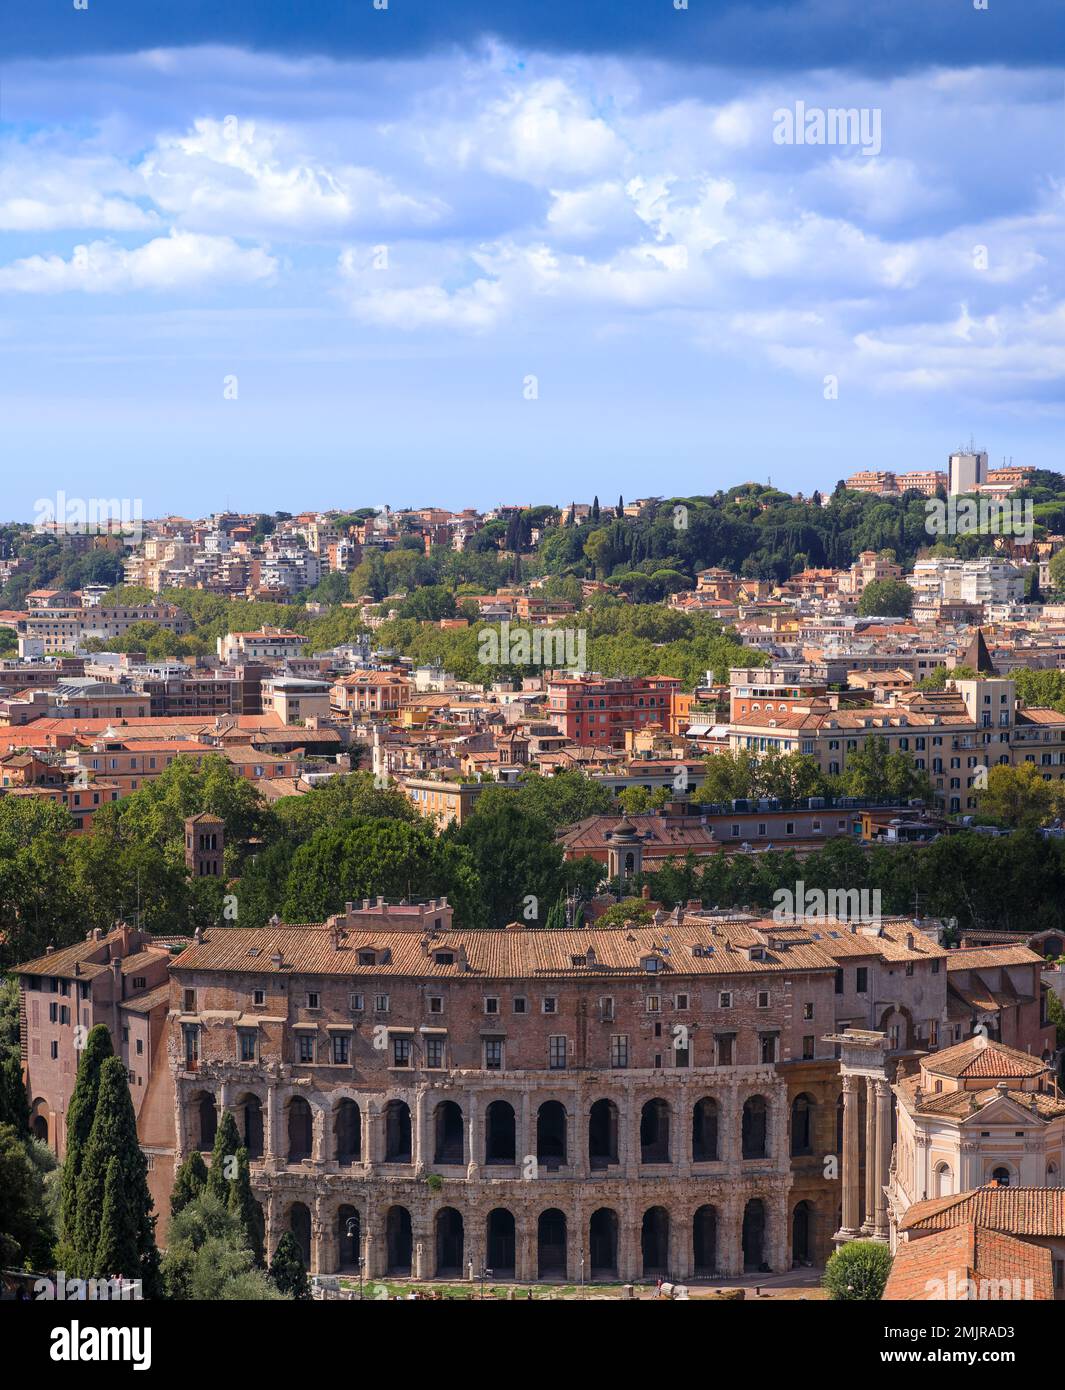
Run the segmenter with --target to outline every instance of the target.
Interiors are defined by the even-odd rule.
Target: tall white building
[[[949,494],[954,495],[970,493],[987,481],[988,457],[987,452],[963,451],[952,453],[949,457]]]

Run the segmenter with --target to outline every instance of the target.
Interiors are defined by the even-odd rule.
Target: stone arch
[[[48,1104],[42,1097],[34,1100],[30,1108],[30,1129],[34,1138],[45,1144],[49,1144]]]
[[[766,1212],[764,1202],[759,1198],[752,1198],[745,1205],[742,1224],[742,1245],[744,1272],[758,1272],[766,1263],[765,1255],[766,1237]]]
[[[642,1271],[645,1278],[665,1277],[669,1272],[670,1262],[669,1253],[670,1220],[667,1208],[660,1206],[653,1206],[644,1211],[641,1226],[641,1241]]]
[[[882,1014],[878,1026],[878,1030],[890,1034],[890,1025],[894,1018],[900,1019],[904,1025],[904,1031],[900,1040],[902,1048],[911,1049],[917,1045],[916,1038],[916,1029],[913,1015],[909,1008],[901,1004],[895,1004],[887,1007]]]
[[[289,1207],[287,1224],[298,1245],[305,1268],[310,1272],[311,1266],[311,1213],[306,1204],[300,1201],[295,1201]]]
[[[412,1270],[413,1244],[412,1224],[409,1209],[399,1205],[394,1205],[388,1209],[385,1222],[386,1273],[399,1276],[410,1275]]]
[[[670,1163],[670,1105],[665,1099],[658,1097],[646,1101],[642,1107],[640,1121],[640,1159],[642,1164],[666,1164]]]
[[[488,1104],[485,1116],[485,1164],[512,1164],[516,1162],[516,1120],[514,1108],[507,1100],[495,1099]]]
[[[987,1181],[1001,1187],[1008,1187],[1015,1185],[1015,1173],[1012,1165],[1005,1160],[1000,1159],[988,1170]]]
[[[217,1129],[218,1117],[217,1099],[212,1091],[198,1090],[190,1098],[190,1109],[196,1118],[195,1147],[203,1153],[212,1150]]]
[[[693,1251],[693,1271],[696,1276],[709,1277],[717,1273],[717,1252],[718,1218],[717,1208],[710,1204],[706,1204],[699,1207],[694,1214],[692,1225]]]
[[[768,1115],[769,1109],[766,1097],[760,1094],[747,1096],[743,1106],[741,1128],[741,1151],[743,1159],[759,1159],[767,1157],[769,1138]]]
[[[716,1100],[712,1097],[706,1096],[698,1100],[693,1107],[692,1116],[692,1157],[694,1162],[710,1162],[717,1161],[719,1157],[719,1108]]]
[[[792,1156],[804,1156],[813,1154],[816,1110],[816,1100],[811,1094],[803,1092],[796,1096],[792,1102],[790,1131],[791,1135],[790,1151]]]
[[[435,1277],[451,1277],[464,1274],[464,1224],[461,1212],[454,1207],[444,1206],[437,1211],[434,1221],[435,1243]]]
[[[594,1280],[616,1278],[618,1274],[619,1221],[617,1212],[613,1208],[602,1207],[592,1213],[589,1224],[590,1277]]]
[[[412,1145],[412,1127],[410,1107],[404,1100],[392,1099],[386,1105],[383,1112],[384,1144],[384,1156],[383,1161],[387,1163],[410,1164],[413,1158]]]
[[[557,1208],[549,1208],[540,1213],[537,1220],[537,1277],[541,1279],[556,1278],[565,1278],[567,1271],[567,1219],[565,1213]]]
[[[792,1265],[811,1265],[814,1261],[815,1229],[815,1208],[809,1200],[802,1200],[795,1205],[792,1215]]]
[[[558,1100],[547,1100],[540,1105],[537,1112],[536,1131],[536,1155],[538,1164],[550,1169],[555,1169],[567,1163],[567,1117],[564,1105]]]
[[[434,1139],[434,1163],[445,1165],[461,1165],[464,1161],[465,1146],[463,1113],[460,1106],[452,1100],[443,1100],[435,1108],[433,1121]]]
[[[292,1164],[311,1157],[313,1153],[313,1113],[310,1105],[306,1098],[299,1094],[290,1096],[286,1104],[287,1160]]]
[[[933,1196],[942,1197],[952,1195],[953,1191],[953,1174],[950,1164],[945,1161],[940,1161],[935,1166],[933,1174]]]
[[[264,1154],[264,1110],[262,1098],[257,1092],[248,1091],[242,1094],[236,1102],[234,1116],[243,1145],[247,1149],[249,1160],[254,1161],[262,1158]]]
[[[514,1277],[516,1270],[516,1224],[514,1214],[506,1208],[498,1207],[491,1210],[488,1214],[486,1225],[486,1236],[487,1264],[495,1277]]]
[[[350,1097],[342,1097],[336,1104],[333,1114],[334,1123],[335,1155],[338,1164],[345,1166],[360,1162],[362,1155],[362,1119],[360,1105]]]
[[[601,1098],[590,1106],[588,1122],[588,1147],[590,1168],[594,1171],[601,1171],[619,1162],[618,1136],[619,1132],[619,1111],[615,1102],[607,1098]]]

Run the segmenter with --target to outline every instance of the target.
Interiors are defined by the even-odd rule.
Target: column
[[[419,1178],[424,1176],[432,1159],[431,1152],[431,1137],[427,1120],[427,1095],[424,1089],[419,1089],[414,1098],[412,1121],[412,1154],[414,1169],[414,1177]]]
[[[878,1078],[875,1083],[877,1118],[877,1143],[875,1164],[877,1175],[875,1206],[875,1232],[878,1238],[886,1239],[888,1234],[886,1187],[889,1180],[890,1153],[891,1149],[890,1102],[891,1093],[886,1079]]]
[[[334,1243],[334,1259],[330,1259],[329,1241],[328,1239],[329,1229],[323,1213],[323,1200],[316,1197],[313,1207],[311,1225],[311,1268],[309,1272],[317,1274],[330,1273],[334,1271],[335,1247]]]
[[[479,1109],[477,1093],[472,1092],[467,1094],[468,1115],[467,1120],[467,1179],[478,1179],[480,1171],[480,1159],[478,1147]]]
[[[843,1223],[839,1235],[847,1239],[853,1238],[858,1232],[859,1200],[859,1158],[858,1103],[855,1077],[845,1074],[842,1078],[842,1088],[844,1100],[843,1141]]]
[[[680,1088],[678,1097],[674,1110],[675,1136],[674,1140],[678,1175],[682,1178],[691,1177],[693,1128],[692,1117],[693,1093],[686,1084]]]
[[[267,1092],[266,1114],[264,1118],[264,1163],[269,1163],[284,1156],[279,1152],[278,1139],[279,1116],[283,1109],[276,1085],[270,1085]]]
[[[874,1227],[874,1217],[877,1201],[877,1124],[878,1116],[874,1077],[865,1077],[866,1106],[865,1143],[865,1194],[864,1215],[861,1226],[862,1234],[872,1235]]]
[[[369,1175],[373,1170],[375,1157],[372,1147],[374,1140],[374,1128],[371,1122],[371,1101],[367,1098],[360,1105],[360,1126],[361,1132],[360,1143],[361,1160]]]

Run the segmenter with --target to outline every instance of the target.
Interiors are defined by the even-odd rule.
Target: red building
[[[672,695],[683,684],[679,678],[660,676],[625,679],[610,679],[589,675],[553,679],[547,684],[548,717],[557,729],[576,744],[603,747],[624,748],[626,731],[639,731],[651,722],[669,728]]]

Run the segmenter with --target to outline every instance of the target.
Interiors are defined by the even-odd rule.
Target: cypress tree
[[[106,1059],[114,1055],[110,1031],[101,1023],[90,1030],[80,1059],[74,1088],[67,1114],[67,1145],[62,1177],[62,1205],[61,1212],[64,1246],[71,1271],[76,1257],[76,1235],[78,1204],[78,1180],[96,1109],[101,1067]]]
[[[222,1114],[216,1133],[211,1162],[207,1178],[207,1190],[225,1203],[228,1197],[230,1179],[226,1172],[226,1159],[235,1157],[240,1146],[240,1139],[234,1118],[226,1109]]]
[[[292,1232],[285,1232],[278,1243],[274,1257],[269,1266],[269,1273],[279,1291],[299,1301],[304,1301],[310,1298],[306,1271],[299,1246]]]
[[[136,1223],[127,1196],[120,1159],[116,1156],[109,1159],[104,1187],[101,1229],[93,1266],[99,1274],[120,1275],[130,1280],[141,1277],[141,1262],[138,1248]]]
[[[74,1244],[77,1266],[73,1272],[84,1278],[110,1271],[96,1269],[96,1254],[103,1224],[104,1190],[111,1158],[118,1159],[120,1176],[135,1231],[144,1295],[152,1298],[158,1290],[158,1256],[154,1236],[153,1201],[147,1186],[147,1162],[137,1140],[136,1123],[125,1070],[119,1058],[107,1057],[101,1065],[95,1112],[78,1179],[77,1210]]]
[[[246,1148],[242,1147],[237,1152],[238,1171],[230,1186],[228,1204],[229,1210],[241,1223],[248,1246],[257,1265],[262,1266],[264,1262],[264,1234],[265,1224],[261,1206],[252,1193],[248,1153]]]
[[[208,1170],[201,1154],[196,1150],[181,1164],[176,1174],[174,1187],[171,1196],[171,1215],[175,1216],[187,1205],[201,1195],[205,1189],[208,1177]]]

